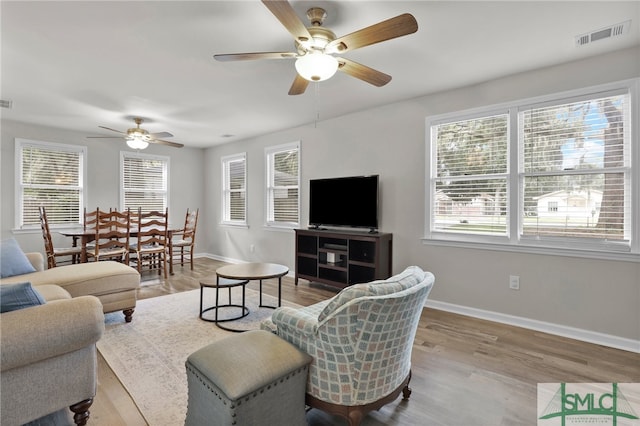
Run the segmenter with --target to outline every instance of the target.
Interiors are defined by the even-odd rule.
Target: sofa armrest
[[[101,302],[95,296],[83,296],[70,299],[53,301],[42,305],[5,313],[1,315],[0,353],[1,357],[0,372],[21,366],[30,364],[77,350],[96,343],[101,337],[104,331],[104,316]]]
[[[29,252],[24,254],[26,255],[26,256],[36,271],[43,271],[44,269],[44,259],[43,255],[39,252]]]
[[[293,329],[302,334],[308,336],[312,336],[316,334],[318,326],[317,314],[313,314],[305,311],[302,309],[297,309],[289,307],[281,307],[276,309],[272,315],[271,319],[278,329]]]

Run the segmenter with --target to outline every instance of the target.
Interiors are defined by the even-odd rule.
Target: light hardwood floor
[[[422,315],[413,350],[411,387],[413,392],[409,401],[398,400],[367,416],[362,426],[401,425],[504,426],[537,424],[537,383],[614,382],[640,382],[640,355],[515,327],[425,308]],[[89,424],[111,426],[135,426],[147,424],[132,400],[104,360],[99,355],[98,378],[98,392],[92,407]],[[224,263],[208,259],[196,259],[194,270],[176,265],[175,275],[166,280],[153,276],[143,275],[144,284],[139,291],[139,299],[147,298],[199,288],[198,278],[212,274]],[[297,287],[290,277],[283,280],[283,298],[301,305],[308,305],[332,296],[336,291],[301,280]],[[344,421],[312,409],[308,414],[308,423],[312,426],[346,425]],[[266,281],[264,291],[277,296],[276,281]]]

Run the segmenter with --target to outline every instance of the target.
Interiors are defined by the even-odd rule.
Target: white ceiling
[[[1,1],[1,99],[13,101],[13,108],[0,110],[2,118],[83,132],[88,136],[110,135],[98,125],[124,130],[134,126],[131,117],[140,115],[148,121],[142,126],[151,132],[170,131],[175,137],[167,139],[193,147],[206,147],[311,123],[319,116],[321,120],[380,105],[620,49],[640,44],[640,2],[636,1],[497,1],[290,1],[306,25],[305,12],[311,5],[326,8],[328,16],[324,24],[340,36],[406,12],[413,14],[420,25],[417,33],[346,53],[345,57],[392,75],[394,80],[380,89],[342,73],[325,82],[310,84],[305,95],[287,96],[295,74],[293,60],[217,62],[212,54],[294,50],[292,37],[260,1],[42,1]],[[575,36],[632,19],[629,33],[576,48]]]

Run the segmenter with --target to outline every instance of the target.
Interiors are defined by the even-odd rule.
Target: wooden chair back
[[[168,208],[164,212],[156,211],[144,212],[139,208],[135,215],[136,219],[136,244],[131,246],[130,253],[130,263],[136,265],[140,273],[143,270],[163,270],[165,278],[167,277],[167,265],[168,261],[167,257],[168,239]]]
[[[179,238],[171,241],[171,257],[170,261],[174,263],[180,263],[183,267],[185,259],[189,260],[191,269],[193,271],[193,255],[199,210],[190,211],[187,208],[184,227],[180,230],[173,232],[174,237],[175,236]]]
[[[39,215],[41,227],[44,243],[47,260],[47,267],[48,269],[56,267],[56,263],[53,244],[45,208],[44,206],[39,206]]]
[[[128,264],[129,258],[130,216],[129,210],[122,212],[112,210],[108,212],[102,211],[98,208],[96,211],[96,216],[95,237],[93,250],[86,254],[96,260],[116,260]]]
[[[199,209],[190,212],[188,208],[185,219],[185,223],[182,234],[182,240],[189,240],[193,244],[195,243],[195,239],[197,224],[198,219]]]
[[[80,261],[80,256],[82,251],[81,247],[56,248],[53,243],[45,207],[40,205],[39,210],[39,215],[41,227],[44,243],[48,269],[56,267],[58,264],[57,257],[64,257],[68,258],[63,263],[75,263]]]

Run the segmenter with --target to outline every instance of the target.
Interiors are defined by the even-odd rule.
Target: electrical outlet
[[[509,288],[513,290],[518,290],[520,289],[519,276],[514,275],[510,275],[509,278]]]

